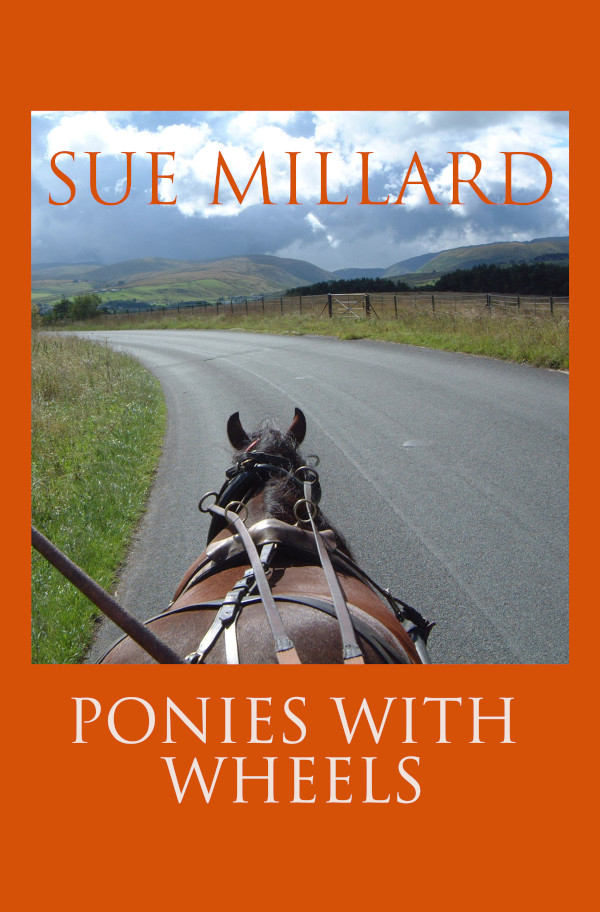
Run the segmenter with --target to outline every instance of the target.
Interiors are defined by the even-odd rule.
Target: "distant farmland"
[[[335,274],[306,261],[267,255],[248,255],[209,260],[186,261],[161,258],[142,258],[109,265],[87,264],[40,265],[32,267],[32,300],[41,311],[46,311],[63,297],[72,298],[79,294],[95,293],[100,295],[103,305],[112,310],[154,306],[161,308],[197,302],[215,303],[223,299],[250,299],[285,294],[285,290],[340,279]],[[417,287],[425,285],[439,278],[444,272],[482,262],[491,263],[544,260],[555,257],[568,259],[568,238],[551,238],[528,242],[489,244],[444,251],[407,260],[385,270],[384,275]]]
[[[282,289],[310,282],[335,278],[333,274],[306,262],[271,256],[246,256],[199,262],[152,259],[130,261],[105,267],[91,266],[34,267],[32,275],[32,300],[44,311],[64,296],[68,297],[89,292],[99,293],[105,307],[118,309],[136,302],[164,307],[194,300],[212,302],[242,294],[249,297],[272,294]]]

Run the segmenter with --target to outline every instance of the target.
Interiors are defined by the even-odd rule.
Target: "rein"
[[[251,569],[227,596],[215,620],[220,620],[220,625],[228,626],[237,617],[236,613],[227,611],[226,615],[220,617],[222,608],[235,605],[240,609],[245,599],[237,596],[244,589],[246,594],[256,585],[266,612],[275,642],[276,656],[280,664],[301,664],[293,643],[286,633],[278,610],[275,604],[265,572],[264,565],[268,565],[267,548],[272,553],[273,545],[265,545],[260,556],[240,514],[221,508],[215,504],[205,509],[213,515],[220,516],[228,523],[233,523],[242,541],[251,564]],[[197,663],[201,661],[206,650],[202,649],[205,637],[196,652],[186,657],[186,662]],[[201,511],[204,499],[211,494],[204,496],[199,505]]]
[[[199,503],[200,512],[210,513],[212,517],[208,538],[209,546],[216,534],[229,525],[234,525],[240,547],[233,549],[235,558],[244,550],[251,566],[224,599],[209,629],[203,637],[196,651],[186,656],[185,663],[200,664],[223,631],[228,664],[239,664],[235,625],[244,605],[262,601],[273,635],[277,659],[280,664],[301,663],[294,645],[286,633],[276,604],[277,600],[295,602],[324,610],[337,618],[342,639],[342,659],[344,664],[364,664],[364,657],[356,637],[356,620],[351,615],[330,554],[331,547],[337,565],[370,587],[388,602],[395,616],[408,633],[423,664],[430,664],[426,643],[432,626],[418,612],[380,587],[345,554],[327,541],[332,531],[319,532],[315,521],[318,513],[319,478],[314,466],[303,466],[295,470],[289,460],[277,455],[250,451],[256,440],[226,473],[227,479],[220,491],[206,493]],[[284,542],[276,539],[263,542],[260,555],[252,533],[259,533],[265,521],[247,529],[245,523],[248,513],[243,498],[249,499],[276,474],[283,474],[297,486],[299,495],[294,505],[296,528],[278,520],[278,525],[288,530],[292,539],[291,532],[301,525],[310,525],[310,534],[331,595],[331,603],[303,598],[274,597],[269,586],[267,572],[275,548]],[[184,594],[215,570],[209,566],[192,575],[179,595]],[[381,642],[375,643],[364,623],[359,631],[381,654]],[[399,653],[388,646],[387,662],[391,652],[400,661]],[[194,607],[214,607],[214,603],[203,603]],[[213,505],[206,505],[209,497],[215,497]],[[261,598],[252,597],[256,589]],[[218,544],[228,546],[228,539]]]

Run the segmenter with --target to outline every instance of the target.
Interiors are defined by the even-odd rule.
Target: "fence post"
[[[300,294],[299,299],[299,309],[301,315],[302,313],[302,297]]]
[[[488,294],[486,296],[486,306],[491,312],[491,296],[492,295]]]
[[[264,315],[265,310],[264,295],[263,295],[261,299],[262,305],[262,311]]]
[[[280,297],[280,308],[282,315],[283,313],[283,299],[284,298]]]
[[[234,310],[233,307],[233,301],[231,297],[230,300],[231,314],[233,315]]]
[[[247,316],[248,314],[248,300],[246,296],[245,301],[245,310]]]
[[[370,295],[367,293],[365,296],[365,308],[366,316],[370,318],[371,312],[370,299]]]
[[[435,297],[433,293],[432,296],[432,311],[435,312]]]
[[[394,307],[396,320],[398,317],[397,298],[397,296],[398,295],[394,294]]]
[[[550,310],[552,316],[554,313],[554,301],[553,296],[550,296]]]
[[[520,295],[518,295],[517,298],[517,309],[520,310]]]
[[[329,318],[332,318],[332,294],[328,292],[327,298],[327,302],[328,312]]]

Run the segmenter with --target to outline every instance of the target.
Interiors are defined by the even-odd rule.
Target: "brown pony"
[[[229,418],[226,432],[235,451],[234,462],[220,491],[203,497],[199,508],[212,516],[206,549],[186,572],[167,610],[146,623],[157,637],[189,663],[390,663],[417,664],[429,662],[425,645],[431,626],[413,609],[378,586],[356,564],[343,535],[332,527],[318,506],[321,491],[314,464],[307,467],[298,449],[306,434],[306,419],[298,408],[286,434],[266,423],[250,435],[243,428],[237,412]],[[102,658],[102,663],[139,664],[154,661],[130,637],[124,637]]]

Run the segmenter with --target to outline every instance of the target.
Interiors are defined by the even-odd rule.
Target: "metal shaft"
[[[118,604],[113,598],[41,533],[32,526],[32,546],[41,554],[105,614],[160,664],[185,664],[181,658],[168,646],[160,640],[143,624]]]

